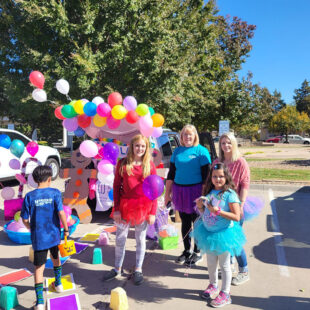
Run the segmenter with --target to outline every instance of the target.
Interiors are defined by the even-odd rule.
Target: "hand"
[[[171,194],[172,193],[168,194],[166,192],[164,200],[165,206],[167,206],[168,202],[171,201]]]
[[[69,237],[69,231],[64,231],[64,236]]]
[[[147,221],[149,225],[153,225],[155,222],[155,215],[149,215],[148,219],[147,220]]]
[[[201,211],[205,210],[204,209],[204,206],[203,201],[200,197],[197,201],[196,199],[196,204],[198,209]]]
[[[213,206],[212,205],[208,203],[207,205],[208,209],[211,213],[216,213],[219,209],[219,207]]]
[[[116,224],[120,224],[121,222],[121,213],[119,211],[115,211],[113,214],[113,218]]]

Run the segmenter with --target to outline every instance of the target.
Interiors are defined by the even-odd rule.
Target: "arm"
[[[156,199],[152,201],[152,206],[150,214],[147,221],[150,225],[154,224],[155,220],[155,216],[157,211],[157,199]],[[152,161],[150,162],[151,168],[150,174],[151,173],[153,175],[155,174],[156,176],[156,169],[155,165]]]
[[[244,158],[242,162],[242,168],[243,166],[242,172],[240,176],[240,185],[241,189],[239,195],[241,203],[240,208],[241,206],[241,217],[243,214],[243,207],[246,200],[248,194],[248,190],[250,185],[250,170],[248,165]]]
[[[120,169],[122,161],[121,159],[120,161],[118,161],[115,172],[115,176],[113,186],[113,192],[114,210],[113,217],[114,221],[118,224],[121,223],[121,214],[119,210],[120,205],[121,191],[122,181],[122,177],[120,174]]]
[[[26,228],[30,230],[30,223],[29,221],[30,213],[28,197],[27,194],[24,199],[22,207],[20,216],[22,217],[23,224],[24,224]]]
[[[165,205],[167,205],[170,200],[171,202],[171,199],[172,187],[175,176],[176,168],[174,163],[172,162],[170,162],[170,166],[166,182],[165,202]]]
[[[218,207],[214,206],[214,207],[210,204],[208,204],[208,207],[209,211],[217,215],[227,219],[230,220],[236,221],[240,221],[240,204],[236,202],[232,203],[229,203],[230,211],[232,212],[222,211],[224,210],[218,211],[221,209]]]
[[[28,219],[26,219],[22,218],[22,221],[25,226],[29,231],[30,229],[30,223]]]
[[[63,225],[64,229],[64,234],[65,236],[69,236],[69,232],[66,218],[65,212],[62,210],[58,212],[58,214],[59,218]]]

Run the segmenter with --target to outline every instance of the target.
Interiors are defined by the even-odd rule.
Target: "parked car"
[[[61,160],[60,155],[57,149],[47,146],[39,145],[39,149],[35,157],[43,164],[51,166],[53,172],[52,179],[54,180],[57,178],[61,164]],[[0,147],[0,160],[1,164],[0,169],[0,181],[4,181],[15,178],[15,174],[20,173],[20,170],[15,170],[10,168],[9,163],[11,159],[17,159],[17,157],[12,154],[9,149],[3,148],[5,147]],[[26,147],[27,144],[32,141],[31,139],[19,132],[15,130],[5,129],[0,128],[0,134],[4,134],[9,136],[11,140],[18,139],[22,141]],[[30,174],[37,165],[35,162],[29,162],[26,167],[26,175]],[[20,159],[20,163],[22,164],[26,158],[30,156],[25,149],[23,154]]]
[[[266,142],[273,143],[278,143],[282,142],[283,138],[283,136],[277,136],[273,137],[270,137],[270,138],[266,140]]]
[[[286,140],[286,136],[283,137],[283,143],[301,144],[310,144],[310,140],[309,138],[305,138],[299,135],[288,135],[287,138],[287,142]]]

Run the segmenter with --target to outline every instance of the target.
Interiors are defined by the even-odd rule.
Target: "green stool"
[[[5,286],[1,288],[0,295],[0,307],[1,307],[5,310],[9,310],[19,305],[17,295],[17,289],[13,287],[9,286]]]
[[[101,248],[95,248],[93,252],[93,258],[92,263],[95,264],[102,264],[103,260],[102,262],[102,252]]]

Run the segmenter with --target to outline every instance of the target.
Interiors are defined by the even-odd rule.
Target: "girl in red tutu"
[[[125,253],[125,245],[130,226],[135,226],[136,248],[136,262],[135,271],[133,275],[134,284],[139,285],[143,282],[142,266],[144,258],[146,246],[146,236],[147,224],[154,224],[157,205],[157,200],[152,201],[144,195],[142,186],[145,178],[151,174],[156,174],[156,169],[154,164],[151,160],[149,146],[149,142],[147,138],[141,135],[137,135],[131,140],[128,152],[127,157],[119,161],[116,168],[113,187],[114,207],[111,215],[117,225],[115,255],[115,266],[104,278],[105,282],[111,280],[120,276]]]

